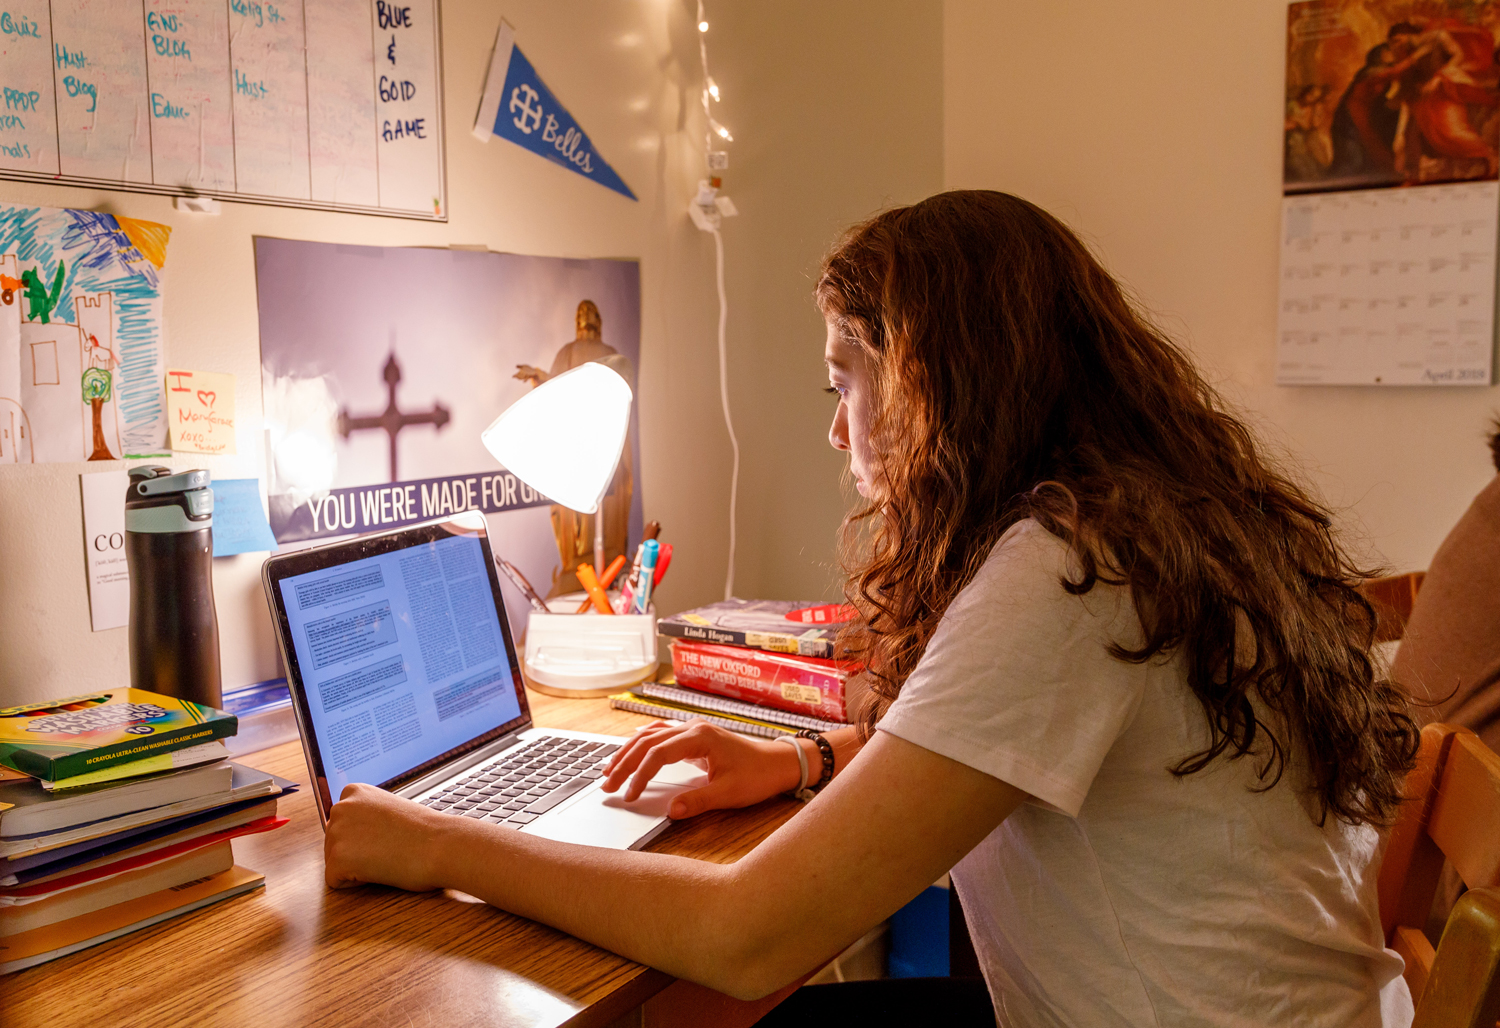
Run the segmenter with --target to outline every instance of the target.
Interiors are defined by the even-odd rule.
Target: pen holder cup
[[[657,670],[656,619],[654,609],[640,615],[605,615],[531,612],[524,646],[523,675],[529,688],[548,695],[578,698],[604,696],[623,690],[650,677]]]

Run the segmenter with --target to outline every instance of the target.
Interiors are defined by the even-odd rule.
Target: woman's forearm
[[[937,787],[929,761],[952,762],[882,738],[882,751],[899,744],[906,756],[895,761],[855,759],[863,748],[852,730],[830,733],[838,775],[824,794],[738,863],[723,865],[651,853],[625,852],[556,842],[484,822],[441,814],[368,785],[348,785],[331,815],[325,837],[325,879],[335,888],[375,881],[418,892],[452,887],[639,961],[745,999],[765,995],[832,956],[952,864],[981,836],[968,837],[956,851],[942,838],[954,824],[966,835],[977,827],[968,816],[944,821],[966,794],[948,781]],[[758,780],[771,770],[779,788],[795,787],[798,773],[790,746],[772,743],[726,746],[710,727],[688,725],[631,741],[659,761],[661,748],[687,747],[682,760],[717,752],[745,762],[739,776]],[[797,740],[809,760],[809,779],[822,775],[821,759],[810,740]],[[760,780],[742,799],[740,806],[773,795]],[[846,897],[830,909],[828,896]]]
[[[765,995],[817,966],[910,899],[972,848],[1025,797],[1011,786],[908,743],[881,736],[877,760],[860,759],[820,797],[738,863],[723,865],[653,853],[625,852],[559,843],[471,820],[434,814],[423,822],[424,884],[455,887],[504,909],[538,920],[629,958],[744,999]]]
[[[449,818],[436,825],[427,848],[431,879],[475,896],[491,904],[549,924],[638,961],[731,993],[741,990],[747,947],[757,932],[746,922],[745,895],[735,893],[734,866],[660,855],[560,844],[463,818]],[[835,772],[842,772],[864,744],[852,727],[826,734],[835,754]],[[823,760],[813,740],[797,739],[808,761],[809,781],[818,782]],[[790,749],[782,745],[770,752],[793,767],[785,788],[795,788],[797,773]]]
[[[435,826],[427,847],[433,880],[477,897],[497,907],[537,920],[637,961],[732,994],[743,989],[735,974],[738,963],[736,931],[726,929],[726,901],[730,899],[732,865],[721,865],[685,858],[559,843],[464,818],[449,818]]]

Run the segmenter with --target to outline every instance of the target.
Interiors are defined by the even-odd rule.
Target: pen
[[[658,539],[661,527],[658,521],[653,520],[647,523],[644,529],[642,539],[644,541]]]
[[[659,555],[659,544],[656,539],[644,541],[641,566],[640,591],[633,599],[635,612],[643,614],[648,611],[653,584],[653,578]]]
[[[602,577],[598,583],[601,589],[607,590],[614,579],[625,564],[625,558],[622,554],[616,556],[606,568]],[[587,611],[592,604],[592,597],[584,600],[577,609],[576,613],[582,614]]]
[[[549,608],[522,573],[510,562],[496,556],[495,561],[501,569],[523,593],[534,609],[543,612],[550,612]]]
[[[585,562],[578,565],[575,570],[576,576],[587,592],[596,610],[602,614],[615,614],[601,586],[592,566]]]
[[[660,584],[670,564],[673,552],[672,544],[661,544],[660,554],[652,580],[652,586],[653,592]]]

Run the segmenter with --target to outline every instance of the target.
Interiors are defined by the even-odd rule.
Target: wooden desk
[[[467,1025],[607,1026],[750,1025],[785,994],[748,1004],[653,970],[559,932],[452,892],[417,895],[377,886],[333,892],[323,885],[322,834],[299,742],[252,754],[243,762],[303,783],[304,789],[281,800],[279,810],[293,822],[274,833],[234,841],[236,862],[266,874],[265,888],[63,959],[0,978],[0,1027],[47,1028],[185,1025],[307,1028],[311,1026],[410,1025],[452,1028]],[[741,812],[714,812],[670,828],[648,848],[717,862],[733,862],[790,817],[798,805],[780,798]],[[543,726],[625,735],[650,719],[610,709],[606,700],[565,700],[529,693],[534,719]]]

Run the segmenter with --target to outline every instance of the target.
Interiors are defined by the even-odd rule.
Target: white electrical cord
[[[724,267],[724,250],[720,232],[715,228],[711,233],[715,243],[717,292],[719,301],[718,340],[720,391],[724,419],[731,443],[733,455],[729,515],[729,550],[724,595],[726,600],[733,597],[735,563],[737,516],[737,491],[740,461],[740,452],[731,416],[727,374],[727,302]]]
[[[715,206],[714,202],[719,180],[713,180],[711,190],[708,182],[699,182],[700,194],[689,204],[689,211],[698,227],[714,237],[716,261],[716,280],[719,304],[718,343],[720,389],[723,414],[733,453],[729,516],[729,544],[724,596],[726,600],[733,598],[737,533],[737,495],[740,460],[740,451],[731,416],[727,372],[727,299],[725,283],[723,242],[718,226],[724,210],[733,215],[733,206],[727,204],[727,198]],[[717,100],[719,93],[709,73],[705,37],[708,27],[702,0],[697,0],[697,16],[703,84],[701,100],[705,117],[705,161],[713,169],[713,135],[716,130],[728,142],[733,137],[712,118],[710,94]]]

